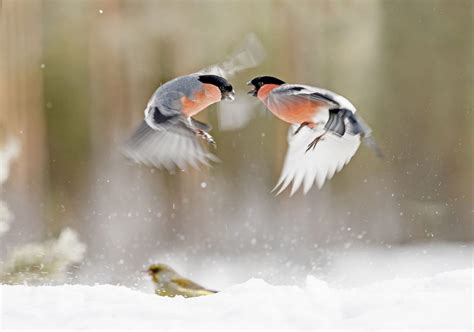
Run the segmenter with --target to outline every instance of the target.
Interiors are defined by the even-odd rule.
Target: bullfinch
[[[288,84],[278,78],[269,76],[259,76],[247,83],[254,87],[249,93],[259,99],[275,116],[284,121],[291,124],[288,135],[288,147],[281,175],[274,189],[279,194],[292,183],[291,196],[303,185],[304,194],[308,192],[315,182],[320,189],[327,179],[331,178],[347,164],[356,152],[360,144],[361,138],[381,156],[381,151],[371,137],[371,129],[356,113],[356,108],[349,100],[331,91],[306,85],[294,84]]]
[[[232,101],[234,97],[234,91],[232,85],[224,78],[218,75],[194,73],[190,75],[178,77],[161,85],[153,94],[146,107],[144,121],[126,142],[123,151],[126,156],[135,162],[159,168],[163,167],[171,171],[177,167],[181,169],[186,169],[188,165],[196,167],[200,164],[208,165],[210,161],[216,161],[216,157],[200,144],[200,139],[215,146],[215,141],[209,133],[210,126],[194,119],[192,117],[209,106],[222,100]]]

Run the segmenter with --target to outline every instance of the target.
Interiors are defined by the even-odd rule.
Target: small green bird
[[[155,293],[158,295],[172,297],[179,295],[185,297],[193,297],[210,295],[218,292],[216,291],[207,289],[196,283],[179,275],[177,272],[170,267],[164,264],[154,264],[148,268],[147,272],[152,278],[152,280],[155,285]]]

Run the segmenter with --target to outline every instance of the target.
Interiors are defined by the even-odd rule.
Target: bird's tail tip
[[[376,142],[372,135],[368,135],[370,136],[364,136],[363,139],[364,144],[370,148],[374,152],[377,157],[381,159],[385,159],[385,155],[383,151],[380,147]]]

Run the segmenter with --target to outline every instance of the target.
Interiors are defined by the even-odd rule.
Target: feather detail
[[[204,148],[195,133],[181,121],[170,125],[164,129],[158,130],[152,128],[144,121],[135,132],[130,139],[126,141],[122,149],[122,153],[128,158],[138,163],[159,168],[165,168],[170,171],[177,169],[186,170],[190,164],[194,168],[198,168],[200,164],[210,166],[210,161],[215,162],[219,162],[218,158]],[[204,123],[198,123],[198,127],[205,127]]]
[[[351,159],[356,152],[360,144],[360,136],[347,134],[341,137],[331,133],[325,134],[324,129],[313,129],[306,127],[302,128],[297,135],[293,134],[299,125],[294,125],[290,127],[288,134],[288,148],[281,174],[277,184],[272,191],[277,191],[276,195],[278,195],[288,187],[292,182],[290,197],[303,185],[303,192],[306,194],[316,182],[319,189],[324,185],[325,181],[333,177],[335,173],[340,171]],[[308,146],[314,139],[323,134],[325,137],[320,140],[314,148],[307,151]]]

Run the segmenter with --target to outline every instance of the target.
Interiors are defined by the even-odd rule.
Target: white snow
[[[256,278],[225,289],[218,294],[199,298],[165,298],[120,286],[104,285],[93,286],[75,285],[28,287],[24,286],[1,286],[1,328],[12,329],[22,328],[31,329],[135,328],[163,329],[174,328],[347,328],[355,329],[398,328],[472,329],[473,268],[434,274],[430,277],[402,278],[372,282],[358,287],[342,287],[329,284],[310,275],[303,286],[274,286]]]

